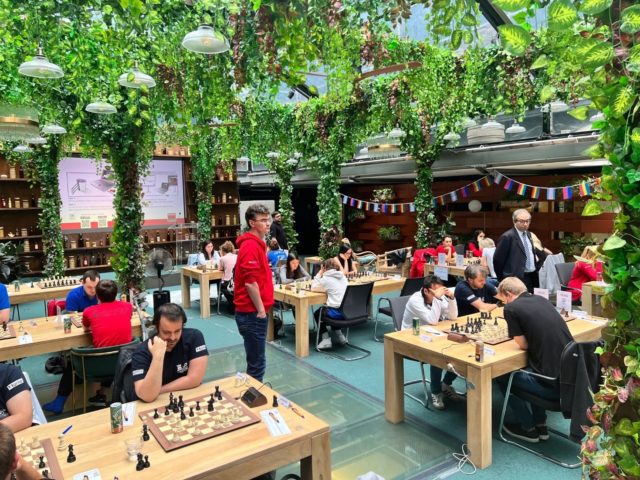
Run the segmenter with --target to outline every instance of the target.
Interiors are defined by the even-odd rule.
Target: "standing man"
[[[87,270],[82,277],[82,285],[79,286],[71,290],[66,297],[66,303],[65,310],[68,312],[83,312],[85,308],[98,304],[98,300],[96,296],[96,287],[100,279],[100,275],[94,270]]]
[[[525,284],[529,292],[533,294],[533,289],[539,286],[538,270],[542,264],[538,262],[531,235],[528,230],[531,223],[531,214],[525,209],[517,209],[512,215],[514,227],[501,235],[493,257],[493,263],[495,272],[499,281],[507,277],[517,277]]]
[[[269,231],[270,217],[268,208],[261,204],[253,204],[246,210],[245,217],[249,230],[236,240],[239,249],[234,278],[234,291],[235,317],[239,332],[243,336],[247,365],[247,373],[262,383],[266,367],[266,359],[265,354],[267,325],[268,321],[267,313],[274,303],[274,291],[271,270],[267,259],[265,237]]]
[[[5,285],[0,283],[0,325],[8,322],[10,315],[10,305],[8,293],[7,289]]]
[[[274,211],[272,215],[273,222],[269,230],[271,239],[276,239],[280,247],[284,250],[288,250],[288,244],[286,236],[282,223],[282,217],[280,212]]]
[[[523,282],[516,278],[510,277],[503,280],[498,287],[498,296],[505,302],[504,313],[507,324],[509,337],[513,338],[521,350],[528,351],[528,370],[556,379],[559,374],[561,356],[565,346],[573,340],[565,321],[550,302],[546,298],[528,293]],[[531,443],[549,439],[545,410],[514,395],[509,402],[511,420],[504,423],[503,430],[509,435]],[[512,387],[552,400],[557,400],[561,394],[559,380],[552,383],[523,372],[518,372],[513,379]],[[497,379],[504,395],[509,377],[509,373]]]
[[[464,270],[465,280],[459,281],[455,288],[455,296],[458,309],[458,316],[464,316],[481,312],[489,312],[497,308],[497,301],[495,298],[497,291],[495,287],[487,282],[487,269],[480,265],[470,265]]]

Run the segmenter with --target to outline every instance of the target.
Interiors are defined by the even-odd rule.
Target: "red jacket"
[[[467,251],[471,251],[474,257],[482,257],[482,249],[477,247],[475,243],[471,241],[471,242],[468,243],[467,247]]]
[[[244,313],[257,312],[246,288],[246,284],[255,282],[259,285],[260,295],[266,312],[274,304],[274,293],[271,269],[268,262],[265,242],[254,234],[248,232],[237,238],[236,243],[239,247],[234,276],[234,302],[236,311]]]
[[[583,284],[587,282],[594,281],[597,279],[597,273],[602,271],[602,262],[596,262],[595,267],[590,263],[586,263],[581,261],[576,261],[571,277],[567,286],[577,290],[571,290],[573,302],[581,299],[582,292],[581,292]]]

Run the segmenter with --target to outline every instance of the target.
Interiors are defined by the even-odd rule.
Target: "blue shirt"
[[[277,250],[269,251],[267,255],[268,259],[269,262],[271,267],[275,267],[280,260],[282,260],[286,261],[287,259],[287,254],[284,250],[280,249],[281,250]]]
[[[82,312],[87,308],[94,305],[98,304],[97,295],[91,298],[86,294],[82,285],[80,285],[69,292],[66,298],[66,302],[65,311],[71,311]]]
[[[0,284],[0,310],[2,310],[10,308],[9,298],[7,289],[5,285],[4,284]]]

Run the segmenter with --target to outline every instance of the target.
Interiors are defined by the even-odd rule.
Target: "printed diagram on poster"
[[[114,172],[107,162],[97,163],[93,158],[68,158],[61,159],[59,170],[59,183],[62,200],[61,211],[62,229],[67,230],[112,227],[115,214],[113,204],[116,187]],[[157,226],[184,223],[185,215],[183,177],[182,172],[183,166],[180,160],[152,160],[147,177],[141,178],[141,188],[143,199],[144,224]]]

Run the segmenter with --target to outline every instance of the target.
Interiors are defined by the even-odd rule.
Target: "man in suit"
[[[541,265],[540,259],[535,250],[531,234],[528,230],[531,223],[531,214],[525,209],[519,209],[513,212],[512,218],[514,227],[502,234],[494,254],[493,263],[495,272],[499,281],[507,277],[518,277],[525,285],[530,293],[539,286],[538,272]]]

